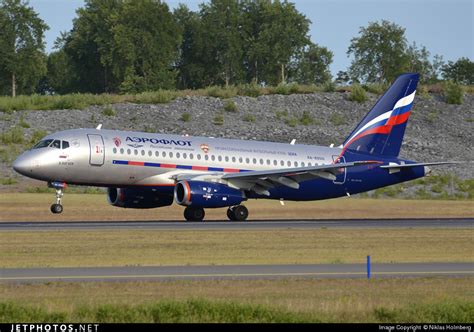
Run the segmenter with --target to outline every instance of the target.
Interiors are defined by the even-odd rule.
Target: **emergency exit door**
[[[90,149],[90,165],[97,166],[102,166],[104,163],[105,156],[104,149],[104,144],[103,139],[101,135],[91,134],[88,135],[88,137]]]

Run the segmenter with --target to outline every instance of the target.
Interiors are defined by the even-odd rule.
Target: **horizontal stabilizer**
[[[397,169],[402,168],[406,168],[422,166],[431,166],[438,165],[457,164],[461,163],[463,162],[453,161],[450,161],[446,162],[433,162],[421,163],[405,164],[389,163],[389,165],[384,165],[380,166],[380,168],[389,169],[393,169],[393,168]]]

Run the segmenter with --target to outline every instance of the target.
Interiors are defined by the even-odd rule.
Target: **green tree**
[[[241,30],[241,18],[237,0],[211,0],[208,4],[204,3],[200,5],[200,15],[202,23],[202,40],[206,43],[201,45],[199,54],[205,62],[206,78],[209,84],[220,84],[224,83],[227,87],[230,83],[240,83],[244,75],[243,60],[243,42]]]
[[[360,27],[359,36],[353,38],[347,52],[348,56],[353,55],[354,58],[349,69],[350,76],[355,79],[361,82],[380,83],[388,83],[401,73],[405,71],[409,68],[410,58],[407,52],[407,41],[405,37],[405,29],[394,23],[382,19],[381,23],[377,22],[372,22],[366,27]]]
[[[460,84],[473,85],[474,83],[474,63],[467,58],[462,57],[455,62],[450,61],[442,68],[443,78],[446,80],[451,80]]]
[[[72,29],[67,35],[64,47],[64,51],[68,57],[72,69],[76,76],[74,84],[70,92],[90,92],[97,93],[118,91],[118,87],[121,82],[112,74],[112,66],[115,62],[114,56],[114,40],[112,32],[112,28],[113,24],[112,17],[118,10],[124,0],[86,0],[84,7],[77,10],[77,18],[74,19]]]
[[[182,89],[191,88],[195,89],[205,87],[205,77],[206,63],[200,55],[203,51],[205,44],[204,35],[202,31],[202,26],[200,17],[198,13],[190,11],[186,5],[181,4],[174,10],[174,15],[183,32],[181,45],[179,51],[179,55],[177,65],[178,72],[177,83],[177,87]]]
[[[113,34],[114,53],[112,66],[114,76],[121,80],[120,90],[124,92],[138,92],[148,90],[154,90],[162,88],[170,89],[175,87],[176,75],[176,69],[179,47],[181,43],[181,29],[169,9],[168,5],[157,0],[130,0],[124,2],[118,11],[112,17],[113,26],[112,30]]]
[[[333,53],[326,48],[313,44],[303,49],[296,59],[293,70],[289,74],[291,80],[304,84],[324,84],[332,79],[329,66],[332,63]]]
[[[2,93],[9,93],[13,96],[19,94],[29,94],[35,91],[39,81],[46,71],[46,57],[44,51],[44,32],[49,28],[38,16],[32,7],[28,7],[28,2],[19,0],[2,0],[0,3],[0,73],[9,78],[9,89],[7,84],[3,83],[2,88]]]
[[[261,30],[258,39],[258,49],[263,52],[266,60],[262,70],[263,74],[262,81],[270,84],[285,83],[289,64],[295,54],[305,46],[310,44],[310,40],[308,35],[310,22],[303,14],[299,13],[293,4],[286,1],[281,2],[277,0],[264,2],[263,11],[263,20],[261,23]]]

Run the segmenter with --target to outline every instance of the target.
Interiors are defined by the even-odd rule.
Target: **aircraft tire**
[[[203,220],[205,216],[205,212],[203,208],[197,207],[186,207],[184,211],[184,216],[187,222],[188,221],[203,221]]]
[[[229,218],[230,220],[235,221],[244,221],[248,218],[248,214],[249,214],[248,210],[245,206],[241,205],[237,205],[239,206],[235,206],[228,210],[228,217],[229,215],[229,210],[231,211],[230,214],[232,218]]]
[[[51,212],[54,214],[59,214],[63,212],[63,206],[60,204],[52,204],[50,208]]]

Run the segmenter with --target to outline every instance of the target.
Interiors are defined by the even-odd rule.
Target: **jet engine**
[[[242,201],[246,199],[242,191],[228,186],[224,184],[211,182],[197,181],[186,181],[182,180],[176,184],[174,192],[174,197],[177,204],[187,206],[196,206],[204,208],[215,208],[239,205]]]
[[[170,195],[161,195],[152,189],[144,188],[146,189],[126,188],[108,188],[107,193],[108,202],[112,205],[117,207],[130,208],[142,209],[162,207],[171,205],[173,202],[173,197]]]

